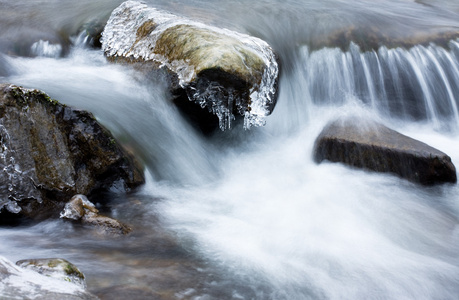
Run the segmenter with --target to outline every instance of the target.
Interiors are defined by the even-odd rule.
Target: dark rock
[[[352,118],[345,118],[332,122],[325,127],[315,142],[314,153],[314,160],[319,163],[325,160],[344,163],[356,167],[379,172],[388,172],[397,174],[403,178],[426,185],[430,185],[438,183],[457,183],[456,169],[448,155],[426,144],[401,134],[373,121]]]
[[[84,23],[78,31],[86,40],[86,44],[92,47],[97,48],[101,48],[102,45],[101,42],[102,33],[110,15],[109,14],[100,16],[89,21]]]
[[[129,233],[132,230],[128,226],[119,221],[112,218],[100,215],[94,204],[89,201],[86,196],[82,195],[75,195],[65,206],[64,210],[61,213],[61,218],[72,220],[79,221],[83,224],[94,226],[101,234],[112,234],[121,235]]]
[[[55,260],[35,260],[38,264],[30,268],[22,268],[13,264],[13,263],[0,256],[0,299],[16,299],[59,300],[94,300],[99,298],[86,291],[84,287],[79,284],[75,284],[71,279],[79,273],[81,274],[75,266],[64,260],[59,259]],[[64,266],[63,273],[52,271],[53,268],[48,265],[48,263]],[[18,262],[22,265],[33,265],[32,260]],[[56,278],[54,278],[57,273],[61,274]]]
[[[174,102],[193,101],[212,114],[218,117],[220,129],[230,128],[233,120],[238,116],[244,117],[244,128],[264,125],[264,118],[272,112],[277,99],[278,71],[277,57],[269,45],[257,38],[201,24],[164,12],[159,11],[139,2],[127,1],[113,11],[102,35],[102,47],[106,55],[111,61],[124,62],[142,62],[158,67],[166,66],[171,74],[171,88],[174,94],[179,95]],[[175,88],[182,89],[185,93],[178,92]],[[182,103],[181,108],[186,107]]]
[[[90,195],[100,190],[107,190],[113,187],[122,188],[127,191],[144,183],[143,173],[134,161],[116,142],[108,130],[101,126],[89,112],[74,109],[58,103],[39,90],[30,90],[4,83],[0,88],[0,196],[0,209],[4,208],[13,213],[20,213],[30,217],[46,217],[61,210],[65,200],[76,194]]]

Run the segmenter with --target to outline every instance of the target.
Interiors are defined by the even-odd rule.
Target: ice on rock
[[[236,113],[244,117],[244,127],[261,126],[265,124],[264,118],[271,113],[275,102],[278,71],[278,66],[274,52],[267,43],[257,38],[228,30],[209,26],[149,7],[146,4],[134,1],[126,1],[114,10],[102,34],[102,47],[106,55],[110,57],[123,57],[137,60],[152,61],[162,67],[166,67],[178,76],[180,86],[186,89],[189,100],[198,103],[201,107],[205,107],[219,118],[221,130],[230,128]],[[218,81],[212,81],[205,87],[196,88],[193,84],[196,80],[200,71],[209,69],[223,69],[228,65],[236,69],[228,72],[234,72],[249,84],[249,90],[246,94],[229,90],[227,86],[220,85]],[[164,40],[172,37],[178,42],[170,49],[164,45]],[[237,66],[231,62],[223,61],[222,56],[228,56],[238,62]],[[184,56],[177,55],[176,49],[181,47]],[[195,51],[200,51],[206,55],[197,55]],[[225,66],[220,68],[219,62]],[[182,30],[178,35],[177,30]]]

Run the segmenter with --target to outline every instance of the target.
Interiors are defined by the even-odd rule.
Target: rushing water
[[[373,47],[346,40],[344,45],[316,46],[338,29],[352,27],[363,34],[375,26],[385,37],[405,39],[420,32],[459,28],[459,5],[456,0],[415,1],[403,0],[365,1],[274,1],[147,1],[150,5],[210,24],[254,35],[265,40],[279,53],[282,63],[278,104],[264,127],[245,130],[240,126],[205,139],[189,125],[170,102],[166,81],[160,74],[152,79],[128,67],[108,63],[100,50],[88,47],[78,35],[83,24],[109,14],[121,1],[23,1],[0,0],[0,81],[40,89],[64,103],[89,110],[147,165],[148,184],[134,195],[112,195],[113,201],[102,208],[105,212],[133,226],[134,232],[127,237],[108,238],[59,220],[25,226],[0,228],[0,254],[13,261],[26,258],[63,257],[76,264],[87,276],[88,289],[105,299],[316,299],[456,299],[459,293],[459,189],[457,185],[423,187],[386,174],[375,174],[330,163],[316,165],[312,160],[313,141],[327,122],[343,115],[369,117],[444,151],[459,167],[459,42],[454,40],[444,45],[424,44],[406,48],[381,45]]]

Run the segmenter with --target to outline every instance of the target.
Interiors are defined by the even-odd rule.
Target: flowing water
[[[363,35],[377,28],[384,40],[405,40],[420,33],[459,29],[459,3],[451,0],[420,1],[400,0],[360,1],[319,0],[147,1],[150,5],[212,25],[234,30],[264,39],[278,52],[282,62],[279,99],[272,115],[266,118],[266,126],[245,130],[240,126],[205,138],[194,130],[171,103],[166,80],[161,75],[149,76],[128,67],[108,63],[100,50],[91,48],[79,34],[83,24],[108,15],[122,1],[0,0],[0,81],[43,90],[52,97],[66,104],[89,110],[146,164],[147,184],[136,193],[128,195],[112,194],[110,204],[99,204],[104,212],[131,225],[135,230],[127,237],[102,237],[96,232],[57,220],[32,225],[0,228],[0,254],[11,260],[42,257],[63,257],[76,264],[87,276],[88,289],[104,299],[350,299],[457,299],[459,292],[459,189],[457,185],[423,187],[386,174],[376,174],[331,163],[316,164],[311,160],[314,140],[327,122],[343,115],[375,119],[396,130],[427,143],[450,155],[454,164],[459,165],[459,42],[453,39],[441,45],[425,43],[406,47],[382,44],[375,46],[352,40],[324,42],[338,30],[352,28]]]

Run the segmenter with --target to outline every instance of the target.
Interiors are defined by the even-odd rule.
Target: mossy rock
[[[84,275],[75,265],[64,259],[58,258],[50,258],[48,259],[33,259],[21,260],[15,263],[19,266],[23,268],[32,270],[46,276],[55,278],[69,282],[71,282],[82,287],[82,288],[86,288],[85,277]]]
[[[0,89],[0,142],[1,148],[0,165],[2,172],[0,172],[0,193],[3,199],[0,203],[0,209],[5,208],[11,212],[18,213],[35,218],[57,215],[67,200],[76,194],[90,195],[100,190],[108,190],[113,184],[121,184],[124,189],[128,191],[144,183],[144,174],[137,162],[121,148],[108,130],[98,123],[91,113],[65,106],[38,90],[31,90],[9,84],[1,84]]]

